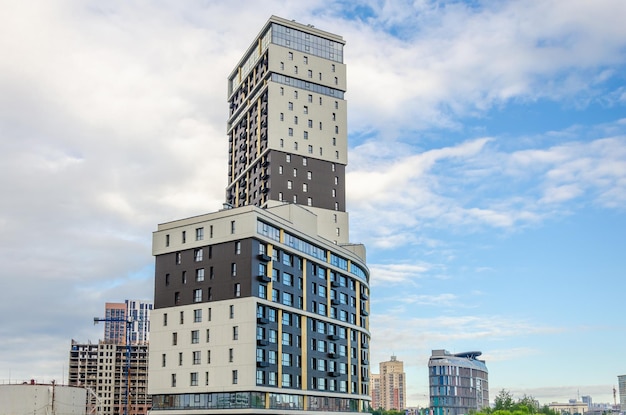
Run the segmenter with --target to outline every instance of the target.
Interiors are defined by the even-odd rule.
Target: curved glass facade
[[[452,354],[444,350],[433,350],[432,355],[429,360],[429,377],[430,405],[434,415],[459,415],[468,414],[472,411],[478,411],[489,405],[488,380],[488,371],[484,361],[476,358],[482,354],[478,352],[472,352]]]

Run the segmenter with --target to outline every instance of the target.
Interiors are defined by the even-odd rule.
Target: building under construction
[[[147,303],[132,301],[124,303],[106,303],[105,318],[95,318],[94,322],[105,322],[105,339],[95,343],[82,343],[72,340],[69,358],[69,368],[68,385],[87,388],[86,414],[109,415],[146,415],[151,406],[151,397],[147,394],[148,344],[147,336],[136,334],[138,326],[142,331],[149,324],[149,312],[153,304],[143,307]],[[112,336],[112,327],[122,325],[122,336]],[[116,304],[125,307],[124,312],[115,314],[111,313]],[[132,309],[141,303],[145,312],[138,315]]]

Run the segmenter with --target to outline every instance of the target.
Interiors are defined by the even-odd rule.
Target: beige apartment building
[[[155,258],[155,293],[150,336],[149,391],[153,398],[153,415],[256,414],[299,414],[354,413],[366,411],[369,406],[369,279],[364,245],[349,243],[348,214],[345,209],[345,169],[347,162],[346,68],[343,62],[344,39],[306,24],[271,16],[228,77],[228,177],[225,206],[219,211],[160,224],[153,235],[153,254]]]
[[[404,410],[406,407],[406,375],[403,368],[403,362],[398,360],[396,356],[392,356],[389,361],[379,363],[379,374],[371,374],[371,390],[372,408],[377,409],[381,408],[385,410]]]

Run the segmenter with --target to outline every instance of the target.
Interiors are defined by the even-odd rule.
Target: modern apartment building
[[[305,25],[273,16],[269,19],[228,78],[229,121],[227,131],[229,143],[227,202],[221,211],[161,224],[153,236],[153,253],[156,259],[154,309],[152,313],[149,379],[154,414],[290,413],[310,414],[364,412],[369,406],[369,277],[363,245],[350,243],[345,205],[345,168],[347,161],[344,43],[341,37]]]
[[[618,385],[620,404],[620,410],[624,412],[626,412],[626,375],[619,375],[618,378]]]
[[[147,393],[148,345],[131,345],[127,352],[127,345],[101,341],[97,343],[80,343],[72,340],[69,358],[69,368],[68,385],[87,388],[87,413],[96,413],[100,415],[145,415],[150,407],[151,401]],[[131,385],[127,393],[126,385]]]
[[[429,370],[430,405],[433,415],[459,415],[468,414],[472,411],[478,411],[489,406],[488,377],[488,372],[485,361],[477,359],[482,353],[477,351],[453,354],[445,350],[433,350],[428,364]]]
[[[126,344],[128,334],[130,344],[149,344],[149,336],[150,312],[153,306],[151,302],[136,300],[125,300],[125,303],[105,303],[104,332],[104,342],[108,342],[118,344]]]

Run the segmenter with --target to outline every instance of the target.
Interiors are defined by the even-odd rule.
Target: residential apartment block
[[[396,410],[400,411],[406,409],[406,375],[403,368],[403,362],[398,360],[396,356],[391,356],[391,360],[379,363],[379,374],[373,374],[371,387],[372,409]]]
[[[149,336],[150,312],[153,306],[151,302],[139,300],[125,300],[125,303],[105,303],[105,316],[103,320],[104,324],[104,342],[109,342],[119,344],[126,344],[128,335],[130,344],[149,344]]]
[[[150,339],[149,393],[153,396],[152,414],[286,413],[293,410],[300,414],[345,413],[365,411],[369,405],[369,277],[363,245],[350,243],[345,205],[345,169],[347,158],[344,46],[342,37],[272,15],[228,78],[229,115],[227,133],[229,142],[228,181],[224,210],[161,224],[153,236],[153,253],[155,257],[155,293]]]
[[[453,354],[445,350],[433,350],[428,363],[429,372],[430,405],[433,415],[461,415],[477,411],[489,406],[488,371],[484,360],[477,359],[482,353],[477,351]]]
[[[100,341],[96,343],[80,343],[72,340],[69,358],[69,369],[68,386],[85,387],[88,391],[86,405],[88,413],[96,413],[100,415],[145,415],[150,408],[151,400],[147,393],[148,345],[130,345],[128,351],[126,345]],[[130,384],[130,390],[126,391],[126,386]]]
[[[148,362],[148,348],[151,302],[136,300],[127,300],[122,303],[105,303],[105,316],[101,318],[94,318],[94,323],[104,322],[104,339],[96,343],[82,343],[72,340],[69,358],[69,386],[87,387],[87,413],[95,413],[105,415],[146,415],[151,405],[151,399],[147,394]]]

